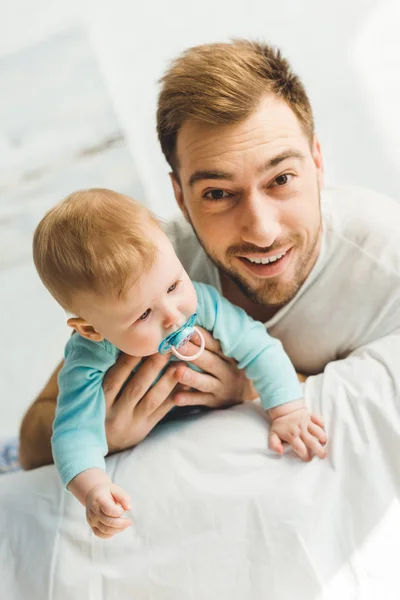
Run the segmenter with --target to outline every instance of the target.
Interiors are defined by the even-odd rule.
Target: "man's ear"
[[[181,185],[176,176],[172,171],[169,174],[173,188],[176,201],[184,216],[189,223],[189,217],[187,209],[184,200]]]
[[[314,135],[312,147],[312,153],[313,159],[317,169],[317,176],[320,190],[322,188],[324,181],[324,167],[321,148],[319,141],[316,135]]]
[[[95,330],[93,326],[87,323],[84,319],[77,317],[72,317],[68,319],[67,324],[76,331],[82,336],[92,341],[99,342],[103,341],[104,338]]]

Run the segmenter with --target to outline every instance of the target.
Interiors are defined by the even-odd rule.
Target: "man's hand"
[[[324,424],[321,417],[309,413],[307,408],[302,400],[296,400],[269,410],[268,413],[272,421],[271,424],[269,438],[269,448],[282,455],[284,451],[282,442],[288,442],[296,453],[305,461],[310,460],[313,454],[317,455],[321,458],[326,458],[326,453],[324,446],[328,440],[324,428]]]
[[[104,379],[103,386],[106,402],[106,431],[109,450],[113,452],[134,446],[144,439],[155,426],[171,409],[175,405],[203,405],[214,408],[221,408],[256,398],[257,394],[251,382],[248,381],[243,370],[238,369],[236,362],[223,356],[220,345],[208,331],[201,329],[207,345],[203,353],[194,363],[206,372],[202,373],[195,372],[183,362],[172,363],[156,384],[150,387],[170,359],[170,354],[164,355],[156,354],[146,358],[132,376],[121,393],[122,388],[132,371],[139,363],[141,359],[122,354],[114,365],[107,373]],[[192,354],[198,350],[196,344],[190,342],[179,350],[184,354]]]
[[[140,362],[141,358],[121,354],[114,366],[109,369],[103,381],[103,387],[106,403],[106,433],[109,451],[116,452],[136,445],[143,440],[161,419],[170,411],[174,404],[171,394],[177,384],[175,372],[177,367],[172,363],[156,384],[151,387],[160,372],[170,359],[170,355],[163,355],[157,354],[147,357],[138,368],[121,392],[122,388],[133,370]]]
[[[183,362],[177,364],[175,378],[182,385],[173,395],[174,403],[179,406],[194,405],[203,405],[213,408],[221,408],[248,401],[254,400],[258,395],[252,383],[246,377],[244,370],[240,370],[234,360],[224,356],[218,341],[206,330],[200,328],[206,343],[205,349],[201,356],[192,363],[203,369],[204,373],[200,373],[192,369]],[[198,345],[190,341],[179,351],[185,355],[193,355],[198,349]]]
[[[219,343],[207,332],[203,330],[206,341],[206,349],[203,354],[195,363],[207,373],[196,373],[184,363],[172,363],[155,385],[151,387],[170,358],[170,354],[164,355],[156,354],[145,359],[132,376],[128,383],[124,386],[133,369],[139,365],[141,359],[122,354],[106,374],[103,383],[106,406],[106,435],[110,453],[129,448],[136,445],[145,438],[148,434],[171,409],[175,405],[205,405],[216,408],[254,399],[257,395],[244,373],[238,369],[235,362],[222,356]],[[50,441],[58,392],[57,375],[63,363],[61,363],[25,416],[21,429],[20,455],[23,468],[29,469],[53,462]],[[192,354],[196,345],[190,344],[187,351]],[[187,391],[193,387],[196,391]]]

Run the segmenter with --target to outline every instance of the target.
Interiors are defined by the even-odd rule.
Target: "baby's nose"
[[[179,325],[180,318],[180,314],[178,310],[170,309],[165,315],[163,324],[166,329],[168,329],[173,326],[178,325]]]

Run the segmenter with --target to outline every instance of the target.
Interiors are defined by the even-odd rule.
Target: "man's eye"
[[[229,197],[230,195],[229,193],[221,189],[214,189],[209,191],[204,194],[204,198],[206,198],[210,200],[219,200],[224,199]]]
[[[146,319],[149,315],[151,313],[151,309],[147,309],[139,318],[139,320],[143,321],[146,320]]]
[[[292,178],[294,176],[288,173],[287,173],[281,175],[276,178],[275,177],[274,183],[277,186],[282,186],[286,185]]]
[[[179,281],[177,281],[168,288],[167,293],[173,292],[178,286],[179,285]]]

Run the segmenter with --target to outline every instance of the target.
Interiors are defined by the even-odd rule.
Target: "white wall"
[[[137,11],[126,0],[115,0],[112,8],[106,4],[96,12],[92,33],[104,67],[115,94],[121,117],[132,134],[131,146],[144,177],[149,198],[159,212],[167,215],[173,205],[166,165],[159,150],[155,132],[156,82],[171,59],[188,46],[240,36],[264,39],[282,47],[307,85],[315,111],[317,127],[325,155],[328,183],[339,180],[357,183],[381,190],[400,198],[400,182],[397,172],[400,162],[399,152],[400,117],[396,106],[400,90],[400,44],[397,26],[400,20],[400,8],[398,3],[369,0],[337,0],[330,2],[318,0],[249,0],[245,2],[203,0],[196,5],[182,0],[162,3],[146,2]],[[108,32],[106,45],[103,37]]]
[[[176,210],[167,174],[168,169],[159,149],[155,131],[156,83],[171,59],[188,46],[242,36],[268,40],[282,48],[306,83],[314,107],[317,126],[325,156],[328,182],[347,181],[375,188],[400,198],[400,112],[397,107],[400,94],[400,43],[398,33],[400,10],[398,3],[375,0],[256,0],[203,0],[197,3],[180,0],[165,2],[118,0],[107,2],[91,0],[86,4],[78,0],[13,0],[0,7],[0,57],[24,48],[66,29],[79,25],[88,29],[120,122],[127,135],[129,148],[136,166],[143,179],[144,198],[160,215],[169,216]],[[10,344],[3,346],[0,358],[0,433],[14,431],[25,408],[43,384],[50,370],[59,360],[67,334],[61,313],[39,284],[31,263],[0,274],[0,330],[7,333]],[[21,93],[30,94],[30,89],[21,89]]]
[[[51,0],[14,0],[0,17],[0,55],[25,46],[78,22],[88,26],[119,117],[127,133],[131,152],[144,181],[147,199],[157,211],[167,217],[175,209],[165,163],[158,146],[155,130],[156,83],[171,59],[187,46],[239,36],[265,39],[282,48],[306,83],[314,108],[318,132],[323,146],[327,171],[327,182],[348,181],[372,187],[400,198],[400,182],[397,172],[400,165],[400,116],[397,106],[400,89],[400,39],[398,35],[400,7],[398,2],[377,0],[323,0],[246,0],[203,0],[197,3],[182,0],[134,2],[126,0],[80,2],[73,0],[66,2]]]

